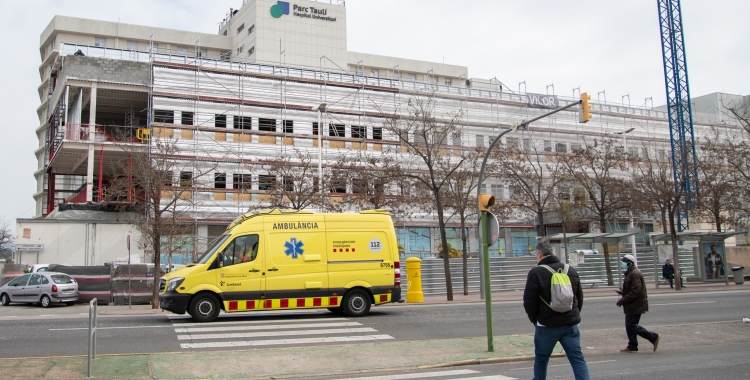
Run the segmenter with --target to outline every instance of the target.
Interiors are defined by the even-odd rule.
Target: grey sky
[[[525,80],[528,92],[545,93],[547,85],[553,84],[556,95],[572,96],[572,88],[579,87],[596,101],[598,92],[605,91],[608,103],[621,103],[623,95],[629,94],[632,106],[643,106],[645,97],[653,97],[655,107],[664,104],[665,95],[657,7],[657,0],[608,1],[604,0],[543,1],[347,0],[348,48],[353,51],[462,65],[469,67],[469,77],[488,78],[496,77],[514,91],[518,91],[518,83]],[[32,174],[37,167],[33,152],[38,147],[34,131],[39,125],[37,116],[40,55],[38,47],[40,34],[55,14],[209,33],[216,33],[218,24],[230,7],[239,8],[242,0],[180,1],[137,1],[108,2],[85,0],[59,0],[34,2],[3,2],[0,26],[4,59],[0,60],[5,87],[0,104],[6,122],[0,143],[2,190],[0,217],[10,220],[34,216],[33,194],[36,184]],[[747,68],[750,54],[750,25],[745,21],[750,9],[750,0],[682,0],[682,8],[691,95],[696,96],[717,92],[750,95],[750,72]]]

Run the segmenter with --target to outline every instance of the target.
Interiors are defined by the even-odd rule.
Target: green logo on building
[[[271,15],[275,18],[279,18],[283,15],[285,14],[289,15],[289,2],[278,1],[277,4],[273,5],[270,7],[270,11]]]

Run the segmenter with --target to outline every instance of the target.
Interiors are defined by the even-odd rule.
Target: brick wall
[[[149,84],[149,63],[113,59],[79,56],[67,56],[65,59],[62,77],[85,79],[95,79],[101,81],[105,81],[143,85],[145,86]]]

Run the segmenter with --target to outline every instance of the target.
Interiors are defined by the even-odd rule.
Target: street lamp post
[[[623,136],[623,142],[625,154],[629,153],[628,152],[627,147],[627,142],[626,135],[631,132],[636,129],[632,127],[624,131],[614,133]],[[637,264],[636,241],[635,235],[632,235],[630,239],[631,239],[631,247],[633,256]],[[634,221],[631,212],[630,215],[630,229],[634,229]],[[627,159],[626,162],[627,165]]]
[[[318,128],[317,132],[318,152],[318,184],[319,192],[322,198],[323,190],[323,185],[322,156],[322,133],[323,129],[322,122],[322,115],[326,108],[327,103],[321,103],[314,109],[318,111]]]

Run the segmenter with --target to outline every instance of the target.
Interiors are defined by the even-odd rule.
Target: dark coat
[[[662,277],[664,278],[668,278],[672,277],[673,278],[675,273],[674,268],[670,263],[670,265],[664,264],[662,268]]]
[[[525,287],[523,299],[524,308],[528,317],[532,324],[536,325],[537,322],[547,327],[558,327],[571,326],[581,322],[580,313],[583,302],[583,294],[578,273],[571,267],[569,267],[568,275],[575,295],[572,310],[565,313],[560,313],[553,311],[545,302],[551,302],[551,282],[552,274],[547,269],[537,266],[529,271]],[[547,265],[554,270],[565,267],[556,256],[547,256],[538,263],[541,265]],[[544,302],[540,297],[544,298]]]
[[[640,270],[635,266],[626,272],[622,290],[622,298],[616,302],[618,306],[623,306],[623,310],[625,314],[642,314],[648,311],[648,305],[647,292],[644,278]]]

